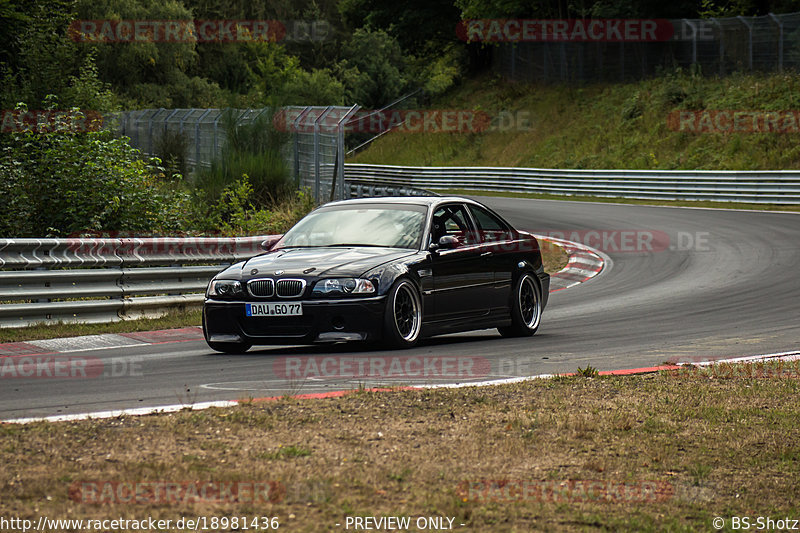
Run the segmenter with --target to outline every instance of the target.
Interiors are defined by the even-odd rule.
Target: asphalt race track
[[[330,391],[380,385],[417,385],[425,383],[479,381],[508,377],[573,371],[587,365],[603,370],[659,365],[669,359],[691,360],[793,351],[800,346],[800,214],[669,208],[502,198],[483,198],[519,228],[541,233],[557,231],[569,240],[571,232],[611,258],[602,274],[581,285],[553,293],[538,334],[530,339],[504,339],[493,330],[428,339],[413,350],[398,352],[369,351],[352,345],[258,348],[240,356],[216,355],[200,341],[149,345],[81,352],[82,356],[100,359],[120,375],[94,378],[0,378],[0,420],[109,410]],[[374,378],[347,374],[360,363],[385,371]],[[463,373],[443,380],[437,370],[462,368]],[[412,373],[392,374],[388,369],[409,368],[408,362],[420,363]],[[289,371],[299,369],[305,374],[301,380]]]

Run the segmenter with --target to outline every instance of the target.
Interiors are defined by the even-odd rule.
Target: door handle
[[[487,251],[480,254],[481,257],[486,257],[491,255],[492,253],[491,251]]]

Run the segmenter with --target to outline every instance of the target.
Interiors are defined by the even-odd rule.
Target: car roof
[[[403,196],[399,197],[380,197],[360,198],[330,202],[321,207],[342,205],[374,203],[407,204],[429,206],[452,202],[463,202],[481,205],[479,203],[464,197],[452,196]]]

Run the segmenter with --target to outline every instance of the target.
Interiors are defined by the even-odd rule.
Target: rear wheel
[[[406,348],[414,346],[418,340],[421,329],[422,319],[422,308],[418,288],[409,279],[399,279],[391,289],[387,297],[386,307],[384,317],[384,332],[383,336],[384,344],[392,348]]]
[[[542,311],[541,287],[534,274],[526,273],[520,277],[515,286],[511,303],[511,310],[512,326],[498,328],[501,335],[509,337],[521,337],[533,335],[539,327]]]

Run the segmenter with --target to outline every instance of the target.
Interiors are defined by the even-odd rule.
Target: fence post
[[[309,106],[305,106],[295,119],[292,125],[292,130],[294,133],[294,162],[295,180],[298,187],[300,186],[300,175],[299,142],[299,128],[300,124],[305,118],[312,108]]]
[[[159,108],[156,113],[151,116],[149,120],[148,133],[149,137],[148,142],[148,155],[153,156],[153,129],[155,118],[163,111],[167,111],[163,108]]]
[[[510,76],[512,80],[516,80],[516,47],[514,43],[508,45],[511,49],[511,76]]]
[[[319,202],[320,196],[321,178],[320,171],[320,163],[319,128],[320,121],[329,113],[333,106],[328,106],[314,121],[314,175],[315,179],[314,188],[314,198],[316,202]]]
[[[772,19],[778,26],[778,68],[779,72],[783,72],[783,64],[784,46],[783,39],[784,33],[784,29],[782,20],[773,13],[769,13],[769,15]]]
[[[125,111],[119,113],[120,121],[120,132],[121,136],[126,136],[131,137],[127,133],[127,125],[130,118],[130,112],[123,112]]]
[[[212,155],[211,159],[214,159],[217,155],[217,148],[218,128],[218,124],[220,119],[222,115],[221,109],[220,112],[215,119],[213,123],[213,134],[212,138],[213,140],[212,151]]]
[[[752,72],[753,69],[753,36],[752,23],[748,21],[745,17],[741,16],[736,17],[747,27],[749,36],[748,43],[748,59],[749,67]]]
[[[200,150],[200,126],[203,120],[207,115],[211,113],[212,109],[208,109],[197,118],[195,126],[195,172],[200,166],[201,157]]]
[[[338,199],[343,201],[345,198],[345,186],[344,163],[345,154],[344,145],[345,134],[344,128],[350,116],[359,110],[360,108],[359,104],[355,104],[341,117],[337,124],[337,171],[339,178],[337,185],[339,190]]]
[[[128,121],[126,123],[126,128],[128,123],[132,123],[132,131],[129,136],[131,139],[132,144],[138,148],[139,146],[139,133],[138,129],[139,127],[139,123],[136,111],[131,111],[129,117]],[[133,139],[135,134],[135,140]],[[141,112],[138,113],[141,114]]]
[[[179,133],[182,135],[184,132],[184,125],[186,120],[195,110],[195,108],[190,108],[183,116],[180,121],[179,124]]]
[[[720,75],[724,75],[724,31],[721,22],[717,19],[711,16],[710,20],[718,27],[719,31],[719,59],[720,63],[719,70]]]
[[[692,57],[691,64],[694,66],[697,62],[697,28],[694,23],[689,20],[684,18],[684,23],[692,29]]]

